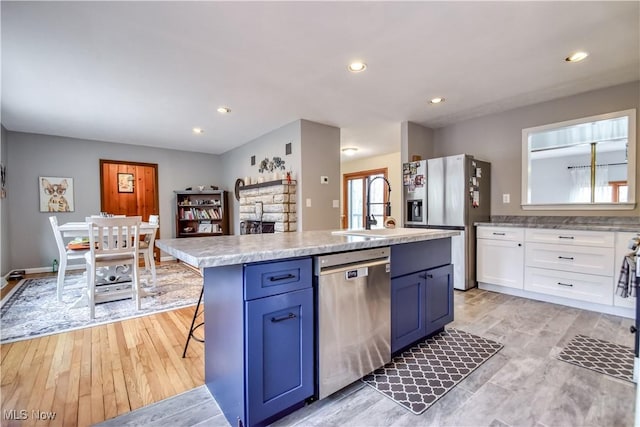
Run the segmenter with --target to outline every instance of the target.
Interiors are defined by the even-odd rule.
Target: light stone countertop
[[[155,240],[156,246],[165,252],[186,263],[201,268],[212,267],[317,255],[379,247],[428,240],[439,239],[459,235],[459,231],[439,229],[398,229],[398,234],[384,237],[370,237],[333,234],[331,230],[294,232],[267,234],[236,235]]]
[[[613,224],[609,225],[601,224],[583,224],[543,223],[536,223],[524,222],[520,223],[514,222],[477,222],[473,224],[477,226],[502,227],[537,228],[568,230],[606,231],[617,232],[633,232],[640,233],[640,225],[626,224]]]

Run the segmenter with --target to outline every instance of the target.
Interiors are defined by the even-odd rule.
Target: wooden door
[[[142,163],[100,159],[101,205],[100,211],[112,214],[132,216],[141,216],[143,221],[148,221],[149,215],[159,215],[158,176],[158,164]],[[159,260],[159,250],[155,249],[155,259]],[[159,229],[155,237],[159,239]]]

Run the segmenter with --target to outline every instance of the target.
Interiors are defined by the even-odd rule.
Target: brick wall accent
[[[240,189],[239,193],[240,197],[239,204],[239,221],[251,220],[256,221],[271,221],[275,222],[275,232],[289,232],[297,230],[296,187],[295,181],[290,184],[285,181],[274,181],[260,184],[259,187]],[[256,212],[256,206],[257,202],[262,202],[263,211],[262,218],[259,218]]]

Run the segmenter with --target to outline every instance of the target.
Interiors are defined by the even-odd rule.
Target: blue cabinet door
[[[299,403],[313,395],[313,292],[311,288],[254,300],[246,302],[245,336],[246,340],[246,424],[252,426],[262,422],[270,417]]]
[[[425,275],[424,271],[392,279],[391,282],[391,350],[393,354],[402,348],[420,339],[426,335],[426,319],[425,315],[426,307],[426,298]]]
[[[426,334],[430,334],[435,331],[443,327],[454,319],[453,298],[453,265],[449,264],[438,268],[431,269],[426,272]]]

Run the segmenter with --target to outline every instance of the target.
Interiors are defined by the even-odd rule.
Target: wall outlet
[[[307,198],[306,201],[306,207],[310,207],[312,206],[311,199],[312,198]]]
[[[321,176],[320,179],[321,184],[327,184],[329,183],[329,179],[328,176]]]
[[[506,193],[502,195],[502,198],[503,204],[506,204],[510,203],[510,194]]]

